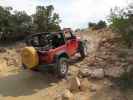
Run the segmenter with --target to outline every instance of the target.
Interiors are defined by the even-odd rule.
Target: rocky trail
[[[76,34],[78,35],[87,40],[88,40],[89,49],[89,55],[83,60],[80,59],[79,55],[76,55],[76,56],[72,58],[72,62],[70,63],[70,67],[68,75],[69,76],[65,79],[59,79],[51,74],[45,71],[39,72],[34,72],[26,70],[21,69],[21,58],[20,56],[21,48],[25,45],[21,43],[11,46],[5,47],[1,47],[0,50],[0,100],[133,100],[133,89],[131,88],[121,88],[121,86],[116,84],[116,83],[120,83],[113,80],[118,79],[123,75],[123,73],[130,71],[132,69],[132,65],[133,61],[132,60],[133,54],[132,50],[129,50],[121,49],[121,46],[118,44],[120,36],[117,35],[110,30],[108,29],[102,29],[100,30],[95,31],[89,30],[85,32],[79,33]]]

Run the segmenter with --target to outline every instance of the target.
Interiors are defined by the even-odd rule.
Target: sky
[[[81,28],[86,28],[88,26],[88,22],[98,22],[100,20],[105,20],[109,14],[110,13],[110,9],[115,7],[116,6],[120,7],[122,8],[127,6],[132,0],[0,0],[0,5],[3,6],[10,6],[14,8],[14,10],[18,10],[20,11],[24,10],[30,15],[34,13],[35,11],[36,6],[39,5],[45,6],[48,5],[54,5],[55,11],[55,12],[59,13],[60,17],[60,18],[62,21],[60,25],[63,27],[61,28],[69,27],[74,29]]]

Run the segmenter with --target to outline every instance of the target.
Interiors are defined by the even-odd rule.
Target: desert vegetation
[[[60,29],[59,22],[60,24],[59,14],[55,13],[54,11],[54,7],[51,5],[45,7],[43,6],[38,6],[36,7],[36,11],[33,15],[29,15],[24,11],[13,11],[13,8],[9,7],[4,7],[0,6],[0,40],[3,41],[8,41],[24,39],[27,35],[36,33],[38,32],[59,31]]]

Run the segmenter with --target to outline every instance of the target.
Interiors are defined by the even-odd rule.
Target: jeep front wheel
[[[62,57],[58,59],[56,71],[58,76],[62,78],[63,78],[67,75],[68,71],[68,59],[66,58]]]
[[[85,58],[88,54],[88,49],[87,42],[82,42],[80,43],[79,52],[82,58]]]

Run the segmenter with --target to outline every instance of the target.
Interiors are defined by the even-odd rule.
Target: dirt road
[[[34,73],[29,71],[22,71],[15,74],[5,75],[7,76],[1,76],[0,81],[0,100],[53,100],[64,91],[67,85],[67,84],[66,80],[59,80],[51,75],[52,74],[47,74],[35,72]],[[133,91],[132,89],[128,90],[121,90],[118,88],[109,86],[110,82],[105,79],[103,80],[88,80],[91,82],[88,85],[92,84],[94,90],[85,91],[77,92],[79,93],[74,93],[76,100],[132,100],[133,96],[133,94],[132,96]],[[86,98],[91,98],[89,99],[84,99]]]
[[[62,90],[63,87],[57,85],[61,85],[60,84],[59,80],[58,80],[51,75],[47,74],[40,73],[27,71],[22,71],[15,74],[11,74],[10,72],[10,75],[2,76],[0,79],[0,100],[44,100],[45,97],[45,100],[53,100],[53,97],[56,96],[57,92]],[[59,87],[57,89],[57,86]]]

